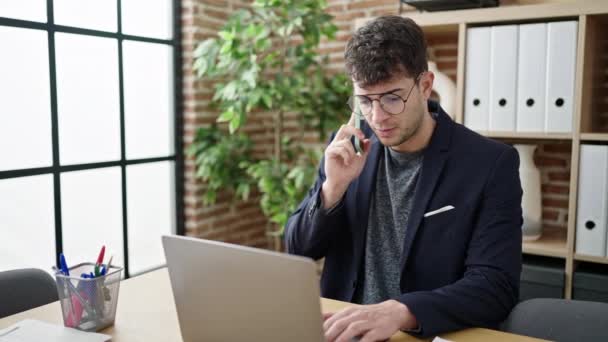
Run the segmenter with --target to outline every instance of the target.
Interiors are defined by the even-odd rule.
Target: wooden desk
[[[125,342],[182,341],[167,269],[163,268],[122,282],[120,290],[115,325],[100,332],[112,336],[112,342]],[[498,342],[503,341],[523,342],[542,341],[537,339],[504,333],[492,330],[475,328],[443,335],[441,337],[454,341],[469,341],[473,342],[490,341]],[[30,318],[63,325],[59,301],[18,314],[0,319],[0,329],[3,329],[23,319]],[[321,299],[322,308],[324,312],[336,311],[349,305],[348,303],[327,299]],[[389,340],[405,342],[420,340],[399,332]]]

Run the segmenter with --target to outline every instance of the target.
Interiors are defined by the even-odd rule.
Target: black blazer
[[[421,329],[417,335],[428,336],[473,326],[495,328],[504,320],[518,300],[521,257],[522,191],[518,174],[519,160],[516,150],[508,145],[486,138],[451,120],[438,104],[430,101],[429,108],[437,123],[430,142],[424,152],[422,168],[405,236],[403,254],[399,262],[402,266],[400,285],[402,294],[395,299],[405,304],[416,317]],[[377,168],[383,147],[368,126],[364,126],[365,136],[371,136],[372,144],[366,164],[360,176],[352,182],[339,206],[328,213],[320,206],[319,192],[325,178],[322,160],[318,173],[318,179],[296,211],[290,217],[286,226],[285,237],[288,252],[317,259],[326,257],[321,283],[322,296],[344,301],[351,301],[357,284],[364,256],[370,197],[374,193]],[[426,217],[425,213],[447,206],[452,205],[454,209]]]

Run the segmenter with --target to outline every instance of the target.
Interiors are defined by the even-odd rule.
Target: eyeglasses
[[[407,102],[414,88],[417,84],[422,74],[417,76],[405,99],[398,95],[393,93],[395,90],[393,92],[378,94],[358,95],[350,96],[347,103],[352,112],[358,115],[362,115],[366,117],[369,117],[373,109],[373,102],[378,101],[382,109],[387,113],[393,115],[398,115],[404,111],[406,102]],[[379,97],[375,99],[369,98],[369,95],[379,95]]]

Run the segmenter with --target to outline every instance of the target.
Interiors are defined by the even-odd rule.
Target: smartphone
[[[355,128],[360,129],[361,129],[361,116],[359,113],[360,111],[358,101],[355,100],[354,102]],[[354,140],[353,144],[356,152],[359,155],[363,153],[363,150],[362,145],[360,139],[356,136],[354,136]]]
[[[357,154],[362,154],[363,152],[363,150],[361,142],[358,136],[354,136],[354,147]],[[360,115],[355,115],[355,128],[360,129],[361,127],[361,120],[359,116]]]

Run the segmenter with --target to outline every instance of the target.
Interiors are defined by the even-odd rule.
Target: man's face
[[[415,78],[407,77],[404,75],[400,75],[385,82],[364,88],[362,88],[354,81],[354,96],[372,106],[370,113],[364,116],[366,120],[382,144],[391,147],[395,150],[406,150],[402,147],[407,144],[408,140],[418,132],[427,111],[426,104],[421,83],[417,83]],[[403,100],[405,100],[402,112],[390,113],[386,110],[391,103],[396,104],[399,102],[403,105]],[[394,94],[399,96],[399,98],[385,95],[385,110],[380,104],[380,98],[385,94]]]

